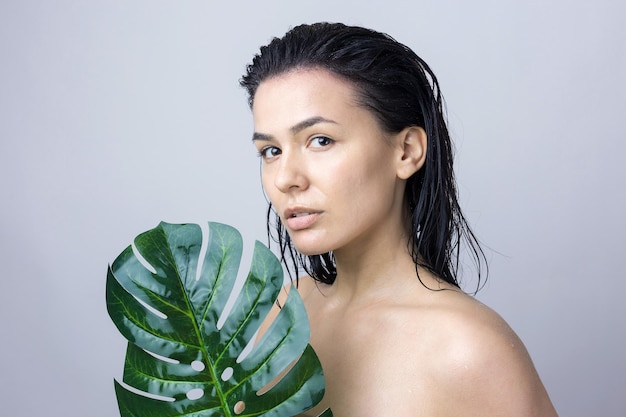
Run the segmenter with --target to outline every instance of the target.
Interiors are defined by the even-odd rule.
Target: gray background
[[[622,416],[626,414],[626,343],[623,260],[626,204],[624,200],[624,116],[626,109],[626,31],[623,25],[626,8],[621,0],[571,1],[333,1],[299,2],[258,1],[221,3],[206,1],[0,1],[0,258],[0,392],[2,416],[117,416],[112,379],[121,375],[125,343],[107,316],[104,298],[106,265],[138,234],[164,220],[171,222],[222,221],[243,231],[247,254],[254,238],[264,240],[264,199],[259,186],[258,163],[251,141],[251,117],[237,79],[259,46],[297,23],[325,20],[364,25],[389,33],[424,57],[438,74],[448,104],[452,132],[457,145],[457,174],[464,207],[479,236],[491,249],[492,275],[479,298],[500,312],[524,340],[561,416]]]

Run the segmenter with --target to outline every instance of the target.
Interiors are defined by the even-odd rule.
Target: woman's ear
[[[412,126],[406,128],[399,133],[397,138],[401,149],[401,156],[397,165],[397,174],[400,179],[407,179],[410,177],[422,167],[425,161],[427,148],[427,135],[423,128],[416,126]]]

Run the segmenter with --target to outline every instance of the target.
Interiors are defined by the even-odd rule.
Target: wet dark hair
[[[453,151],[445,117],[443,100],[436,77],[427,64],[409,48],[385,34],[364,28],[335,23],[318,23],[294,27],[281,38],[275,38],[254,57],[240,83],[248,91],[249,103],[252,108],[257,89],[264,80],[298,69],[322,68],[352,83],[356,90],[359,104],[373,113],[383,130],[394,134],[410,126],[421,126],[427,134],[428,145],[424,166],[407,180],[405,198],[411,222],[409,249],[415,264],[426,268],[445,281],[459,287],[461,243],[465,243],[478,271],[478,289],[487,265],[484,252],[460,210],[453,171]],[[332,252],[310,256],[299,254],[293,246],[289,236],[270,203],[267,215],[268,238],[278,243],[282,260],[292,277],[291,267],[297,279],[299,266],[319,282],[332,284],[336,277],[336,268]]]

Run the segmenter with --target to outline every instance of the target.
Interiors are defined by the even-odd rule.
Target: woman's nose
[[[303,163],[297,156],[298,155],[283,153],[280,157],[274,179],[274,184],[278,190],[284,193],[287,193],[297,189],[302,191],[308,187],[308,182],[305,173],[305,167]]]

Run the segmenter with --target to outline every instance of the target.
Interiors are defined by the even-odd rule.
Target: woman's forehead
[[[270,124],[294,124],[312,117],[320,117],[330,119],[341,117],[350,117],[350,113],[357,111],[359,107],[356,103],[356,91],[351,83],[326,70],[320,69],[299,69],[264,80],[257,90],[252,108],[255,126]]]

